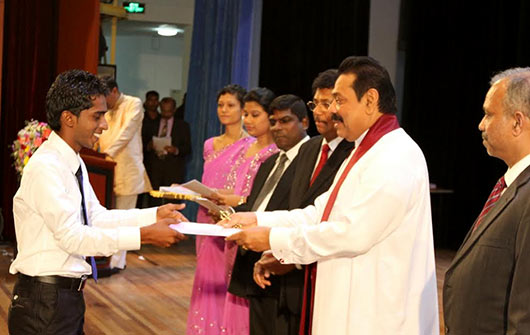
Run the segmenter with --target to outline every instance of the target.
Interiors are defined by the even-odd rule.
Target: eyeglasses
[[[317,104],[316,104],[312,101],[308,101],[307,104],[308,108],[312,111],[314,111],[318,105],[321,105],[324,109],[328,110],[331,105],[331,103],[329,102],[321,102]]]

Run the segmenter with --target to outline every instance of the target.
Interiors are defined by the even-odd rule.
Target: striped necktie
[[[493,207],[502,194],[502,192],[506,187],[507,186],[503,175],[498,181],[495,185],[484,206],[475,223],[473,228],[473,232],[475,231],[480,224],[483,218]]]

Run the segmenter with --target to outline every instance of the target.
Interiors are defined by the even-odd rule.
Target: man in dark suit
[[[493,77],[484,104],[485,115],[479,125],[479,129],[482,133],[483,143],[489,155],[503,160],[508,166],[508,170],[495,186],[482,211],[473,225],[447,271],[444,284],[444,315],[447,334],[530,334],[530,166],[530,68],[517,68],[504,71]]]
[[[146,151],[146,158],[150,167],[149,176],[153,189],[157,189],[161,186],[168,186],[174,183],[181,183],[184,181],[186,157],[191,151],[190,129],[188,123],[183,120],[175,118],[176,107],[176,103],[173,98],[167,97],[161,100],[160,104],[161,116],[157,126],[152,130],[157,132],[145,135],[147,136],[151,135],[151,141],[148,143]],[[165,137],[171,137],[171,144],[167,146],[161,151],[156,151],[153,146],[152,136]],[[160,199],[150,198],[150,205],[155,206],[160,203]]]
[[[338,74],[336,70],[330,69],[319,74],[312,83],[313,99],[307,105],[313,113],[316,127],[320,135],[311,139],[302,146],[299,152],[296,172],[291,187],[288,209],[303,208],[312,204],[317,197],[329,189],[339,168],[344,160],[350,153],[355,145],[338,137],[331,118],[331,113],[328,109],[333,101],[332,90]],[[256,283],[264,288],[272,283],[269,280],[271,274],[278,277],[279,292],[278,297],[279,308],[282,312],[282,317],[290,320],[291,327],[285,330],[284,334],[298,334],[303,299],[305,290],[311,289],[311,271],[305,267],[301,271],[291,264],[287,265],[282,264],[266,252],[254,267],[254,276]]]
[[[145,95],[145,100],[143,106],[145,111],[143,120],[142,121],[142,129],[141,133],[142,137],[143,155],[143,162],[148,176],[151,176],[151,169],[149,155],[147,152],[148,145],[152,138],[153,134],[157,134],[160,120],[160,114],[158,110],[159,104],[159,92],[150,89]],[[139,208],[147,208],[150,196],[148,192],[139,194],[136,207]]]
[[[308,126],[307,109],[302,99],[293,95],[283,95],[274,99],[270,106],[269,111],[272,136],[280,151],[262,163],[256,175],[251,192],[246,203],[236,208],[237,211],[288,209],[291,185],[296,168],[297,155],[302,144],[308,140],[306,130]],[[232,272],[229,287],[229,292],[235,295],[249,299],[250,309],[250,334],[278,334],[275,323],[262,318],[263,313],[276,310],[274,297],[278,295],[278,287],[274,287],[274,290],[262,290],[252,281],[252,274],[254,263],[259,259],[261,254],[239,248]],[[270,325],[265,332],[259,332],[262,320]]]

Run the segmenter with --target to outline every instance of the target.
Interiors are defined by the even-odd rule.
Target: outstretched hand
[[[176,204],[168,203],[170,204],[163,205],[157,208],[157,220],[165,219],[166,218],[170,218],[174,219],[178,221],[179,222],[175,222],[178,223],[182,221],[189,221],[183,214],[178,211],[181,210],[185,208],[185,204]]]
[[[226,240],[235,242],[244,249],[249,249],[257,252],[261,252],[270,249],[269,236],[271,228],[269,227],[255,227],[251,228],[245,229],[237,233],[227,237]]]
[[[172,244],[180,241],[186,238],[186,236],[174,230],[169,227],[170,224],[176,224],[180,222],[173,218],[167,218],[159,220],[153,224],[140,228],[141,244],[151,244],[162,247],[168,247]]]

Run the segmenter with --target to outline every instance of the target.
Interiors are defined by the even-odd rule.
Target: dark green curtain
[[[483,146],[478,126],[483,114],[482,106],[490,78],[494,73],[512,67],[530,65],[530,2],[523,0],[514,1],[488,0],[477,2],[451,0],[434,2],[415,0],[403,0],[400,45],[406,56],[402,122],[405,129],[418,143],[424,151],[428,164],[431,182],[442,188],[455,190],[453,195],[433,195],[435,233],[443,246],[457,248],[480,211],[496,181],[507,169],[502,161],[488,156]]]
[[[366,55],[368,48],[369,20],[370,0],[338,0],[327,3],[313,0],[305,1],[298,0],[292,1],[268,0],[263,3],[261,48],[260,59],[260,86],[268,87],[278,95],[285,94],[294,94],[307,101],[312,100],[311,83],[318,73],[330,68],[337,68],[341,61],[348,56],[355,55]],[[316,132],[312,121],[310,132],[313,136]]]

